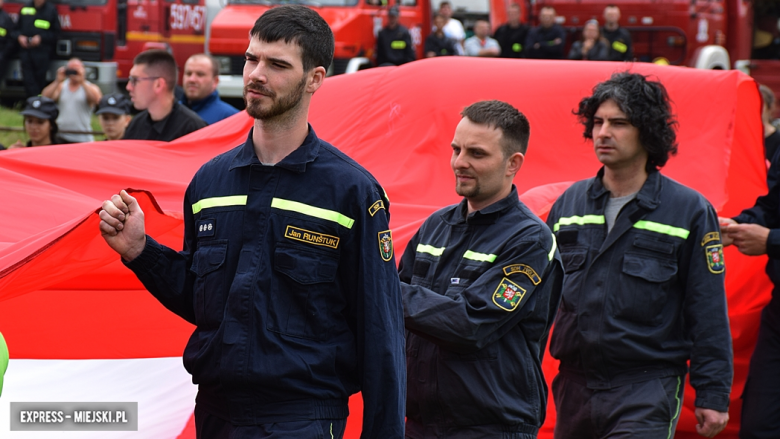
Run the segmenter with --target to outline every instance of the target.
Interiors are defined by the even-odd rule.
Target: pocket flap
[[[193,256],[192,264],[190,268],[192,272],[201,277],[220,268],[225,262],[227,250],[227,241],[212,241],[205,244],[200,244]]]
[[[574,249],[566,249],[561,251],[561,256],[565,272],[568,273],[580,269],[585,262],[587,253],[587,249],[583,248],[576,248]]]
[[[279,272],[289,277],[293,280],[304,285],[327,282],[331,282],[335,281],[338,265],[338,260],[335,256],[322,252],[311,251],[299,248],[286,246],[278,246],[275,251],[274,258],[274,269]]]
[[[625,253],[623,263],[623,273],[632,276],[641,278],[651,282],[664,282],[669,280],[676,274],[678,269],[676,261],[671,259],[661,259],[637,254]]]

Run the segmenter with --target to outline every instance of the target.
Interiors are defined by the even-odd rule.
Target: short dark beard
[[[243,95],[247,113],[255,119],[266,121],[276,118],[287,113],[297,107],[302,100],[307,80],[306,74],[297,85],[295,89],[287,95],[274,102],[271,107],[266,110],[262,109],[259,103],[249,103],[246,97],[248,89],[254,90],[274,99],[277,97],[276,93],[259,84],[247,84],[244,88]]]

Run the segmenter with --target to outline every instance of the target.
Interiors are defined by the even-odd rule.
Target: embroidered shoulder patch
[[[701,245],[701,246],[705,246],[708,243],[714,241],[720,241],[720,236],[719,232],[710,232],[706,234],[705,234],[702,240]]]
[[[512,311],[516,309],[522,300],[526,292],[527,291],[515,283],[506,278],[503,278],[493,294],[493,302],[500,308],[506,311]]]
[[[382,200],[378,200],[370,206],[368,210],[368,212],[372,217],[381,209],[386,209]]]
[[[285,237],[291,239],[314,245],[323,246],[335,249],[338,247],[339,241],[338,237],[321,233],[311,231],[288,225],[285,231]]]
[[[392,235],[390,230],[386,230],[378,233],[379,249],[380,255],[384,261],[391,261],[393,254],[393,250]]]
[[[710,245],[705,248],[708,267],[709,271],[715,274],[719,274],[723,272],[725,268],[723,253],[723,247],[721,243],[716,245]]]
[[[541,279],[532,267],[524,264],[515,264],[503,267],[503,271],[506,276],[516,273],[521,273],[527,275],[534,285],[538,285],[541,281]]]

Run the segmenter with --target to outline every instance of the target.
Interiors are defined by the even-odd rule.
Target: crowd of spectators
[[[20,139],[8,146],[0,145],[0,150],[60,144],[93,142],[92,115],[96,115],[106,140],[121,140],[125,139],[170,141],[236,114],[238,110],[220,99],[217,90],[218,80],[218,65],[209,54],[192,55],[185,64],[183,79],[184,88],[180,100],[174,93],[179,71],[172,55],[165,50],[147,50],[136,57],[128,79],[127,93],[113,93],[103,96],[100,88],[86,79],[84,62],[74,57],[57,70],[56,79],[41,90],[41,95],[28,98],[21,114],[24,118],[24,133],[29,140],[25,142]],[[133,106],[138,114],[133,117]]]
[[[619,25],[620,11],[617,6],[610,5],[605,8],[603,17],[604,23],[602,28],[597,19],[588,20],[582,28],[580,39],[572,42],[567,57],[565,51],[567,40],[567,32],[558,22],[555,9],[550,6],[542,6],[539,12],[539,25],[533,28],[521,21],[522,11],[519,4],[511,3],[507,9],[507,22],[497,27],[493,35],[490,34],[491,23],[478,19],[473,26],[473,35],[468,37],[462,22],[454,18],[451,4],[446,0],[440,3],[438,13],[434,16],[432,31],[425,40],[423,54],[428,57],[460,55],[482,57],[545,59],[563,59],[599,61],[633,61],[631,34]],[[399,23],[399,11],[397,5],[388,9],[387,23],[378,34],[375,51],[377,66],[401,65],[414,60],[415,55],[409,30]]]

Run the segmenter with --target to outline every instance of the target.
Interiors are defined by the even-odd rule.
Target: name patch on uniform
[[[524,264],[515,264],[503,267],[504,275],[508,276],[515,273],[521,273],[527,275],[534,285],[538,285],[541,281],[541,279],[532,267]]]
[[[493,294],[493,302],[500,308],[507,311],[512,311],[516,309],[522,300],[526,292],[523,288],[506,278],[503,278]]]
[[[378,200],[370,206],[368,210],[369,214],[373,217],[380,209],[386,209],[382,200]]]
[[[285,231],[285,237],[291,239],[314,245],[323,246],[335,249],[338,247],[339,242],[339,238],[337,237],[321,233],[311,231],[288,225]]]
[[[702,240],[701,245],[701,246],[705,246],[708,243],[714,241],[720,241],[720,236],[719,232],[710,232],[706,234],[705,234]]]
[[[386,230],[378,233],[378,238],[380,255],[384,261],[391,261],[393,254],[393,250],[392,235],[390,230]]]
[[[705,248],[708,267],[709,271],[715,274],[719,274],[723,272],[725,268],[723,253],[723,247],[721,243],[716,245],[710,245]]]
[[[197,222],[197,228],[198,231],[197,235],[198,238],[214,236],[216,231],[216,221],[213,219],[205,219]]]

